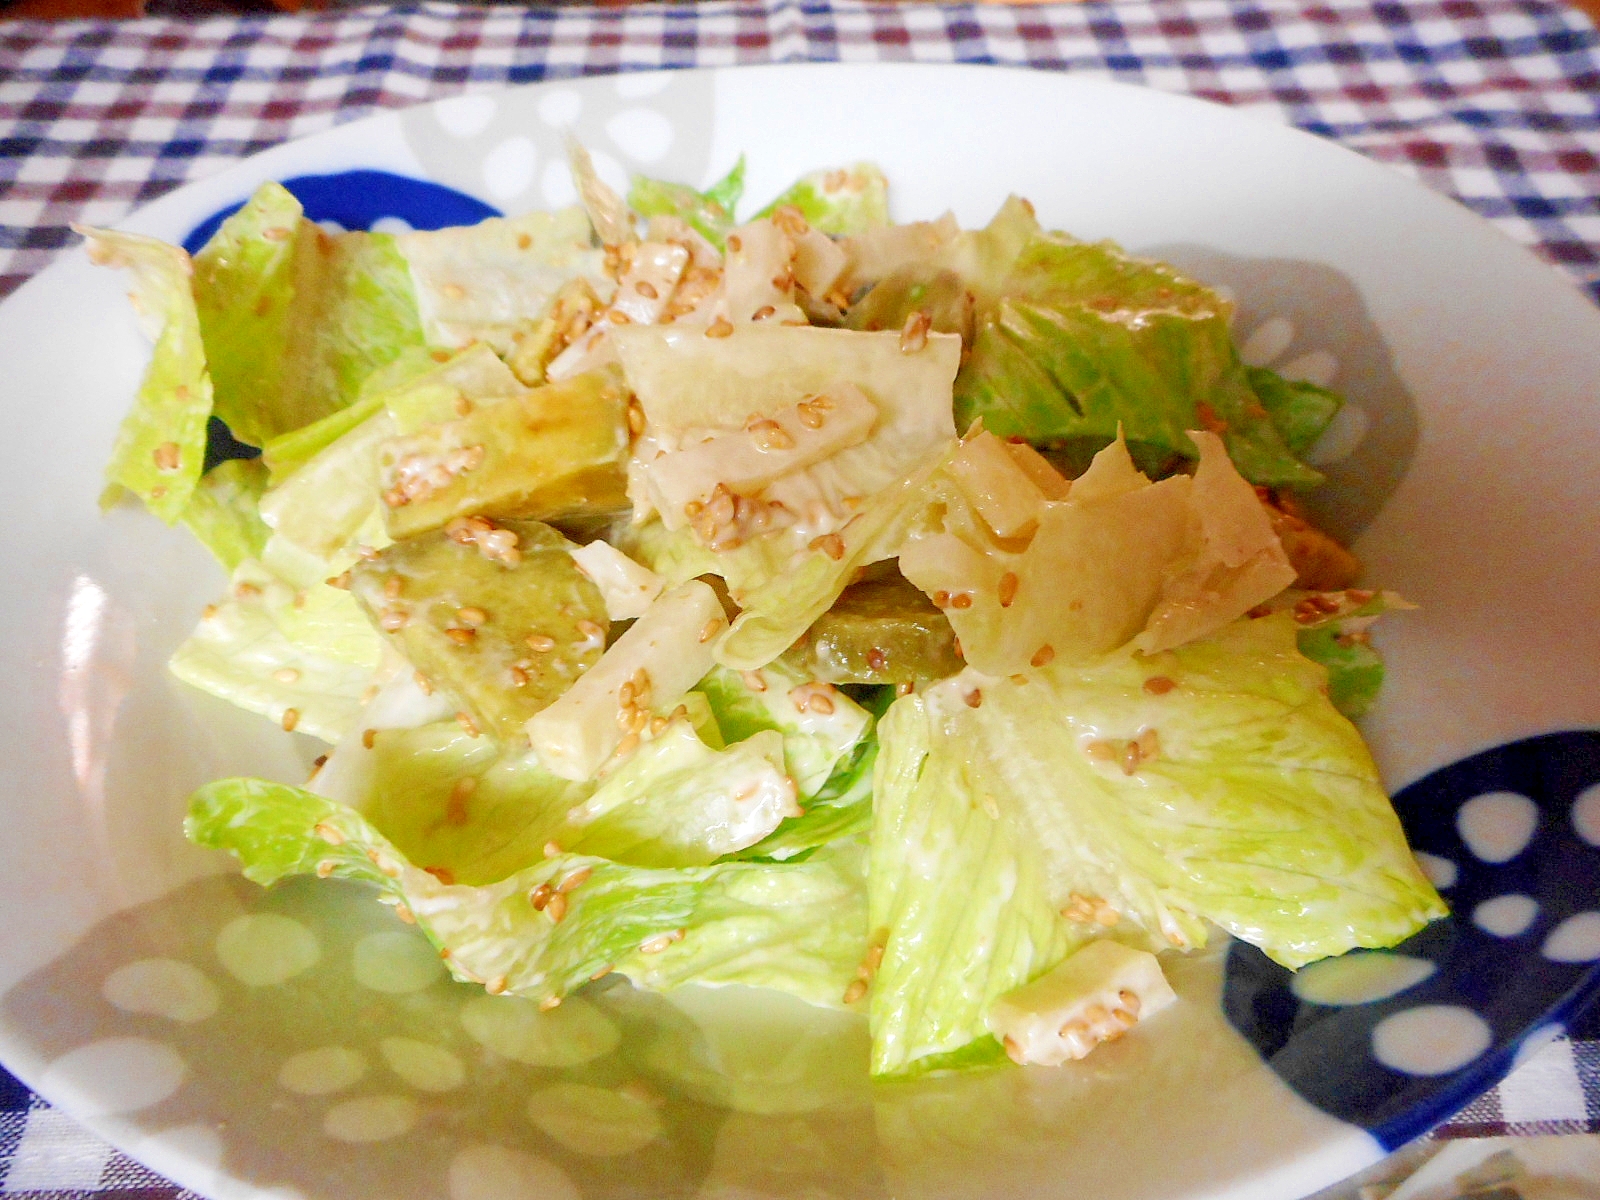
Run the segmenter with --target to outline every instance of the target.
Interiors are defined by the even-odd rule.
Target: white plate
[[[0,351],[12,404],[0,489],[7,570],[0,715],[11,734],[0,882],[0,1059],[49,1099],[182,1184],[211,1195],[335,1197],[693,1195],[1088,1195],[1165,1200],[1211,1195],[1298,1197],[1377,1159],[1379,1138],[1298,1098],[1220,1015],[1218,958],[1182,967],[1186,1015],[1135,1047],[1133,1038],[1070,1072],[1011,1072],[871,1095],[855,1072],[860,1029],[816,1024],[805,1037],[763,1004],[730,1036],[724,1014],[604,1000],[626,1031],[619,1051],[569,1074],[605,1091],[642,1082],[659,1104],[630,1107],[624,1134],[558,1122],[573,1098],[545,1091],[561,1073],[472,1040],[457,1014],[478,992],[448,984],[427,954],[358,890],[330,885],[259,890],[233,879],[231,863],[185,845],[178,827],[189,790],[225,773],[301,778],[312,748],[172,682],[161,665],[223,581],[200,548],[137,510],[96,511],[101,468],[146,356],[115,276],[71,253],[0,306]],[[370,119],[261,155],[159,201],[126,224],[174,240],[266,179],[368,166],[439,181],[513,212],[568,199],[561,145],[570,132],[595,149],[603,166],[705,184],[747,152],[749,197],[761,199],[812,168],[875,159],[891,178],[896,216],[984,220],[1010,191],[1030,197],[1046,224],[1170,257],[1239,294],[1242,339],[1282,368],[1327,373],[1363,412],[1326,451],[1348,501],[1334,510],[1376,579],[1422,604],[1383,636],[1391,683],[1366,729],[1393,789],[1476,752],[1549,730],[1600,727],[1600,627],[1592,598],[1600,581],[1600,316],[1566,281],[1458,206],[1329,143],[1193,100],[1072,77],[986,68],[790,66],[600,78],[463,98]],[[230,923],[266,915],[256,932],[282,939],[281,982],[249,983],[228,972],[216,945]],[[1496,1032],[1495,1049],[1460,1086],[1482,1086],[1507,1063],[1522,1030]],[[677,1039],[705,1037],[725,1061],[686,1069]]]

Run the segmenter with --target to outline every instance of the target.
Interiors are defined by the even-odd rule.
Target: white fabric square
[[[1582,1121],[1586,1119],[1586,1108],[1571,1042],[1564,1038],[1547,1044],[1516,1069],[1501,1085],[1499,1091],[1502,1114],[1507,1123],[1549,1121]]]
[[[36,1190],[97,1189],[103,1172],[113,1153],[109,1145],[88,1132],[72,1118],[55,1109],[34,1109],[28,1115],[26,1127],[4,1180],[4,1192],[11,1194]]]

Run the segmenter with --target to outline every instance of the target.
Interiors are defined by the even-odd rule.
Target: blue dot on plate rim
[[[1395,805],[1413,849],[1453,911],[1391,950],[1436,964],[1436,971],[1396,994],[1367,1004],[1332,1006],[1306,1002],[1293,992],[1293,974],[1242,943],[1229,948],[1223,999],[1227,1018],[1286,1084],[1318,1108],[1369,1131],[1384,1147],[1395,1149],[1450,1116],[1512,1069],[1526,1039],[1573,1023],[1600,995],[1600,915],[1581,882],[1600,873],[1600,731],[1579,730],[1548,734],[1494,747],[1439,769],[1396,794]]]

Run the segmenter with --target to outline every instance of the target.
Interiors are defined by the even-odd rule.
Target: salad
[[[1383,678],[1366,627],[1402,600],[1356,584],[1356,560],[1306,519],[1299,498],[1322,479],[1303,457],[1340,407],[1337,394],[1241,363],[1222,296],[1167,266],[1044,228],[1026,200],[1010,198],[984,228],[889,220],[885,178],[868,163],[808,175],[752,216],[739,219],[743,163],[706,191],[641,177],[618,196],[574,147],[580,206],[394,235],[321,229],[282,186],[265,184],[196,255],[136,234],[85,228],[94,260],[127,269],[154,353],[111,456],[106,503],[130,495],[202,540],[231,578],[170,662],[176,677],[328,745],[309,780],[221,779],[191,798],[187,836],[233,853],[261,885],[298,873],[362,880],[434,945],[456,978],[553,1007],[611,972],[646,990],[740,983],[867,1015],[875,1076],[1080,1058],[1174,1003],[1161,960],[1231,934],[1291,968],[1356,948],[1394,946],[1446,910],[1415,862],[1355,725]],[[213,461],[207,431],[218,422],[260,455]]]

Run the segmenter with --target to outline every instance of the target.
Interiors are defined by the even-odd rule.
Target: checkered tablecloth
[[[114,223],[131,209],[241,156],[385,108],[513,82],[645,68],[832,60],[997,63],[1097,75],[1256,109],[1349,146],[1457,198],[1553,263],[1600,302],[1600,36],[1584,15],[1550,0],[1150,0],[1019,7],[775,0],[765,3],[714,3],[592,8],[473,8],[443,4],[335,10],[321,14],[95,23],[0,22],[0,296],[12,290],[70,242],[70,222]],[[45,1197],[114,1196],[152,1200],[184,1195],[92,1138],[0,1072],[0,1194]],[[1600,1026],[1554,1043],[1440,1131],[1445,1136],[1600,1130]]]

